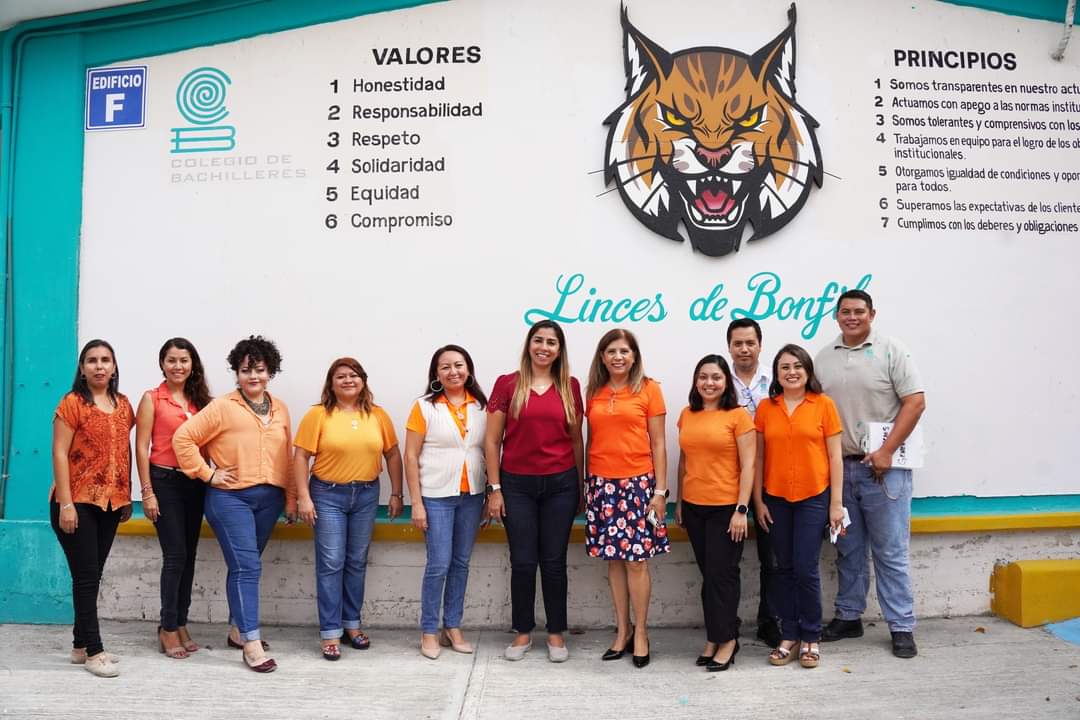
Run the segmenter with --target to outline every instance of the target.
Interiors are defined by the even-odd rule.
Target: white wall
[[[1060,64],[1047,57],[1060,32],[1056,25],[921,0],[848,3],[804,0],[798,5],[797,101],[822,124],[817,134],[827,177],[788,227],[729,256],[710,259],[647,230],[630,215],[616,192],[603,194],[604,118],[625,99],[618,0],[527,2],[473,0],[388,13],[125,63],[149,65],[147,124],[139,130],[87,133],[79,315],[79,339],[102,336],[116,343],[125,391],[132,397],[157,383],[156,350],[167,336],[186,335],[199,346],[218,394],[233,387],[223,359],[237,338],[258,331],[278,341],[285,371],[270,387],[291,405],[295,422],[317,397],[328,361],[347,353],[364,363],[377,397],[402,429],[410,402],[422,390],[431,350],[455,341],[473,351],[483,384],[515,367],[528,309],[554,309],[556,278],[580,272],[602,298],[662,298],[668,316],[660,322],[627,323],[640,337],[647,371],[662,381],[669,407],[669,446],[676,452],[675,423],[694,363],[704,353],[722,350],[730,310],[752,306],[751,277],[766,271],[782,279],[781,296],[817,297],[831,281],[849,287],[868,275],[881,329],[905,339],[925,375],[929,407],[923,423],[931,456],[917,480],[916,495],[1006,495],[1075,492],[1080,445],[1072,441],[1077,394],[1063,367],[1079,348],[1070,323],[1077,249],[1075,232],[917,231],[896,228],[897,216],[979,220],[972,212],[890,212],[889,228],[881,228],[878,200],[936,201],[1075,202],[1079,183],[966,180],[951,183],[952,193],[896,191],[895,166],[1077,170],[1080,150],[973,149],[963,161],[896,160],[891,115],[926,116],[926,111],[887,109],[888,143],[875,143],[874,79],[1073,84],[1080,75],[1075,53]],[[654,3],[629,2],[630,18],[643,32],[672,52],[704,44],[752,52],[785,28],[787,1]],[[180,78],[201,65],[219,68],[231,77],[226,103],[238,146],[225,153],[169,154],[171,129],[186,126],[174,100]],[[445,157],[446,173],[402,177],[402,185],[420,185],[421,199],[374,206],[343,199],[327,203],[326,187],[393,185],[395,176],[326,173],[330,159],[414,156]],[[431,101],[483,103],[483,118],[373,122],[327,121],[328,106],[413,104]],[[892,66],[894,48],[1014,52],[1017,70],[924,70]],[[483,55],[476,64],[378,67],[371,49],[476,45]],[[326,214],[453,214],[451,228],[385,231],[324,227]],[[765,361],[784,342],[799,341],[815,352],[835,335],[834,323],[765,317]],[[329,82],[421,76],[447,78],[442,93],[332,95]],[[327,148],[328,131],[419,132],[417,149]],[[597,338],[614,324],[567,324],[573,370],[584,377]],[[690,303],[721,282],[730,303],[717,322],[690,321]],[[939,115],[973,119],[1080,119],[1080,113],[957,111]],[[1076,132],[935,131],[939,136],[1077,138]],[[1038,212],[983,214],[998,221],[1080,217]],[[909,93],[910,97],[963,98],[955,93]],[[236,173],[197,183],[198,172]],[[975,93],[970,98],[1001,100],[1005,93]],[[576,313],[584,288],[565,309]]]

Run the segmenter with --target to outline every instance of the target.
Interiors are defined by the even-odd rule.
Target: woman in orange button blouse
[[[805,668],[819,665],[822,609],[819,571],[820,549],[826,524],[839,531],[843,514],[841,424],[834,402],[821,391],[808,352],[796,345],[785,345],[774,357],[769,399],[759,404],[755,417],[758,462],[756,466],[754,490],[755,514],[761,521],[760,530],[770,532],[777,563],[771,596],[781,620],[783,640],[768,658],[772,665],[785,665],[793,659],[795,645],[800,641],[799,662]]]
[[[134,413],[128,399],[118,392],[118,369],[111,344],[103,340],[90,340],[82,349],[71,390],[60,402],[54,414],[52,447],[53,481],[49,496],[51,524],[66,557],[71,575],[74,612],[72,662],[101,677],[117,677],[116,658],[104,651],[99,629],[97,601],[101,575],[119,524],[130,518],[130,431],[134,424]]]
[[[228,364],[236,374],[238,390],[214,400],[177,430],[172,442],[181,471],[206,483],[205,515],[219,543],[228,569],[226,587],[231,621],[239,630],[239,638],[228,637],[229,646],[242,647],[244,663],[255,672],[270,672],[277,668],[276,661],[265,654],[268,646],[262,642],[259,626],[259,582],[261,574],[261,554],[284,507],[289,518],[296,513],[296,490],[290,479],[291,424],[287,406],[265,390],[268,383],[281,368],[281,355],[273,342],[259,336],[252,336],[238,342],[228,355]],[[209,466],[199,449],[205,449],[216,467]]]

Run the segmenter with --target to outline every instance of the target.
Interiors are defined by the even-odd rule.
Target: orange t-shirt
[[[477,401],[467,390],[465,400],[461,406],[452,405],[443,393],[436,401],[447,405],[452,418],[457,426],[462,438],[467,435],[467,409],[469,404]],[[426,434],[427,426],[419,405],[419,400],[413,406],[406,423],[406,429],[422,435]],[[468,477],[467,464],[463,463],[459,489],[463,493],[471,493]]]
[[[823,394],[807,393],[803,401],[789,417],[783,396],[762,401],[758,406],[755,418],[756,431],[764,435],[764,489],[768,494],[794,502],[818,495],[830,485],[830,475],[826,438],[842,433],[842,425],[835,405],[831,398]]]
[[[61,400],[54,415],[75,432],[68,453],[69,477],[72,502],[92,504],[105,510],[118,508],[131,504],[130,481],[131,456],[130,447],[130,432],[134,424],[134,412],[126,396],[118,393],[116,406],[112,413],[106,413],[93,404],[88,404],[77,394],[69,393]]]
[[[754,430],[754,422],[745,408],[740,407],[730,410],[702,410],[694,412],[686,406],[679,417],[679,444],[683,454],[685,469],[681,487],[683,499],[694,504],[707,505],[732,505],[738,503],[741,467],[736,439]]]
[[[654,471],[647,419],[667,414],[659,384],[647,378],[638,393],[633,393],[627,386],[613,394],[609,385],[600,388],[588,402],[586,413],[589,425],[588,473],[607,478],[623,478],[644,475]]]

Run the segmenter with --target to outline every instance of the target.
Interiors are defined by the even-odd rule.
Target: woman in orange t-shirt
[[[71,575],[74,612],[72,661],[99,677],[114,677],[119,674],[112,655],[104,651],[97,614],[97,601],[101,575],[119,524],[131,516],[130,485],[130,431],[134,424],[134,413],[128,399],[118,392],[118,370],[113,349],[105,340],[90,340],[82,349],[71,390],[59,403],[54,416],[52,446],[53,483],[50,489],[50,514],[51,524],[66,557]]]
[[[626,330],[614,329],[603,336],[597,347],[589,373],[586,412],[588,422],[586,500],[586,548],[589,555],[608,560],[608,578],[615,610],[617,632],[614,645],[604,653],[602,660],[619,660],[630,647],[635,667],[644,668],[650,659],[647,631],[647,615],[652,586],[646,560],[669,549],[666,525],[667,473],[664,425],[666,410],[659,384],[646,376],[636,338]],[[634,626],[629,625],[631,604],[634,612]]]
[[[685,527],[703,578],[701,594],[706,631],[706,646],[696,663],[711,672],[727,670],[738,651],[740,579],[740,562],[747,530],[747,511],[752,491],[755,450],[754,424],[747,410],[740,406],[728,364],[721,356],[710,354],[702,358],[695,368],[688,406],[683,410],[678,422],[681,453],[678,467],[679,501],[676,507],[676,521]]]
[[[796,345],[785,345],[774,357],[769,399],[759,404],[755,417],[758,462],[756,466],[754,490],[755,516],[761,520],[760,530],[770,532],[777,563],[770,597],[780,617],[783,641],[768,657],[772,665],[785,665],[793,659],[795,645],[800,641],[799,662],[805,668],[819,665],[822,609],[819,570],[821,541],[826,524],[839,532],[843,515],[841,434],[842,427],[834,402],[823,393],[813,371],[813,363],[807,351]]]

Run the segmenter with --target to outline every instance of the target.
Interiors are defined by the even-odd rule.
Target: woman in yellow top
[[[242,648],[245,665],[259,673],[275,671],[277,662],[265,654],[269,646],[262,642],[259,626],[259,582],[261,574],[261,555],[284,508],[289,518],[295,514],[295,491],[289,479],[291,428],[288,407],[265,390],[269,381],[281,368],[281,356],[275,344],[260,336],[251,336],[238,342],[228,355],[228,363],[236,374],[238,390],[211,401],[204,409],[180,426],[173,436],[173,446],[181,471],[206,483],[205,515],[221,547],[228,570],[226,584],[231,621],[237,628],[239,637],[228,636],[227,645]],[[202,447],[207,451],[214,468],[202,457]]]
[[[302,419],[296,435],[293,468],[300,518],[314,528],[317,601],[323,657],[332,661],[340,658],[339,640],[345,633],[352,648],[367,649],[371,641],[360,628],[368,553],[379,503],[379,478],[384,458],[391,483],[389,518],[399,517],[403,509],[402,462],[394,427],[387,413],[373,402],[367,374],[358,361],[348,356],[335,360],[328,369],[319,405],[313,406]],[[308,471],[314,456],[314,466]]]
[[[679,499],[676,509],[676,521],[686,528],[703,579],[701,593],[706,631],[706,647],[695,663],[711,672],[728,670],[738,651],[740,580],[740,562],[747,533],[747,513],[753,487],[755,448],[754,424],[747,410],[740,406],[728,364],[721,356],[710,354],[702,358],[695,368],[688,406],[682,412],[678,421],[680,450],[678,469]]]

